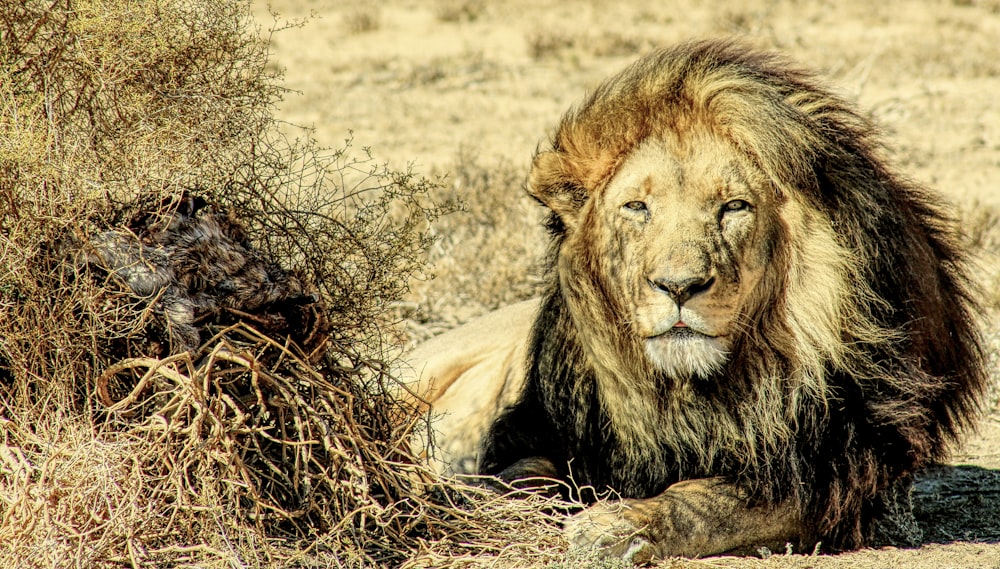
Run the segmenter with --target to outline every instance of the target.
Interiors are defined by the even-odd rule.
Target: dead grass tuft
[[[381,11],[378,5],[373,3],[365,3],[347,10],[343,16],[343,23],[347,30],[351,34],[361,34],[376,31],[381,27]]]
[[[631,34],[627,34],[612,30],[604,30],[592,33],[584,33],[548,28],[539,28],[526,35],[528,54],[536,60],[558,59],[570,56],[579,50],[593,56],[604,57],[635,56],[654,47],[654,42],[646,38]]]
[[[571,49],[578,44],[579,39],[571,34],[557,30],[539,28],[528,34],[526,38],[529,55],[536,60],[540,60],[558,57],[562,53]]]
[[[437,0],[436,4],[435,13],[437,19],[443,22],[457,23],[478,21],[486,11],[487,5],[486,0]]]

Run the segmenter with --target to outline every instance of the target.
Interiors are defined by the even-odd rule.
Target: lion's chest
[[[626,497],[641,497],[656,494],[675,482],[686,479],[735,474],[743,468],[740,457],[750,455],[742,449],[748,442],[731,410],[725,405],[692,392],[670,393],[624,389],[619,386],[607,386],[597,383],[592,400],[586,405],[591,408],[582,414],[598,419],[571,436],[577,451],[571,460],[580,463],[587,462],[593,476],[587,476],[591,484],[613,488]]]

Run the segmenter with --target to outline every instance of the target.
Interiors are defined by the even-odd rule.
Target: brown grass
[[[371,3],[362,3],[354,7],[346,12],[343,17],[344,25],[349,34],[360,34],[374,31],[379,29],[381,25],[381,13],[377,4]]]
[[[392,396],[398,389],[388,370],[396,343],[389,305],[406,294],[412,278],[419,275],[430,243],[429,222],[451,209],[436,183],[378,163],[363,149],[323,150],[307,137],[295,140],[280,134],[271,110],[283,93],[278,78],[267,71],[267,37],[256,34],[245,2],[28,2],[0,1],[0,261],[0,474],[0,567],[225,567],[454,565],[510,559],[553,559],[563,549],[551,512],[561,506],[538,496],[512,501],[482,488],[436,477],[418,464],[409,443],[426,418]],[[212,210],[238,220],[227,226],[249,254],[266,259],[309,284],[317,299],[310,333],[273,334],[269,312],[225,304],[226,292],[188,288],[189,294],[219,294],[218,309],[196,315],[200,345],[189,350],[176,344],[162,290],[146,297],[98,254],[100,235],[135,233],[136,252],[158,251],[136,219],[172,219],[178,206],[193,193],[208,199]]]
[[[973,203],[961,209],[960,215],[961,219],[960,225],[966,236],[968,246],[975,256],[976,268],[981,277],[979,281],[982,287],[983,302],[989,310],[1000,313],[1000,209],[979,203]]]
[[[585,34],[578,31],[568,31],[557,28],[539,28],[526,35],[528,53],[534,60],[541,60],[565,58],[580,50],[589,55],[599,57],[616,57],[637,55],[650,49],[652,42],[642,37],[613,30],[605,30]]]
[[[473,22],[479,19],[483,14],[487,8],[487,4],[485,0],[436,0],[435,16],[441,21],[452,23]]]

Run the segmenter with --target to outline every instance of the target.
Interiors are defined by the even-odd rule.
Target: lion
[[[608,80],[564,116],[549,146],[536,152],[526,186],[529,194],[549,210],[550,282],[542,298],[510,307],[429,341],[413,354],[414,386],[438,415],[434,462],[443,472],[473,472],[512,481],[539,475],[569,482],[575,496],[592,505],[566,519],[565,533],[571,544],[637,562],[669,556],[695,557],[792,545],[800,551],[842,551],[877,543],[880,524],[907,499],[907,486],[917,469],[944,458],[949,444],[974,423],[986,381],[975,297],[956,225],[937,196],[895,173],[879,147],[877,129],[855,109],[785,58],[728,41],[700,41],[651,53]],[[615,500],[596,499],[609,491]]]

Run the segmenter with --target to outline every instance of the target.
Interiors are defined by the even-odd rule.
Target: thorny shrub
[[[308,137],[287,138],[271,113],[284,89],[267,67],[269,33],[260,34],[246,1],[0,0],[0,434],[0,567],[41,566],[345,566],[397,564],[422,556],[437,566],[459,563],[473,549],[491,555],[553,555],[515,544],[520,531],[532,534],[521,542],[559,544],[535,499],[504,501],[483,490],[436,478],[419,465],[408,443],[425,418],[395,397],[387,353],[395,343],[388,308],[422,270],[433,220],[454,208],[428,198],[436,183],[376,162],[365,149],[323,150]],[[189,282],[171,282],[172,250],[215,271],[233,251],[273,272],[306,282],[315,316],[305,342],[268,325],[286,315],[282,308],[234,305],[219,276],[193,274]],[[193,304],[196,347],[176,344],[165,290]],[[171,228],[187,222],[217,229],[230,249],[203,256],[212,243],[172,242]],[[108,258],[128,258],[171,285],[143,294]],[[185,209],[194,195],[209,207]]]

